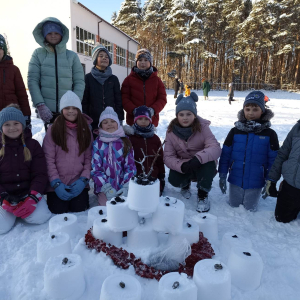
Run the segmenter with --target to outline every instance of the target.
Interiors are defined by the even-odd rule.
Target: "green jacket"
[[[33,32],[33,35],[36,41],[41,47],[36,49],[33,54],[29,63],[28,78],[28,86],[34,107],[35,106],[40,103],[45,103],[52,112],[59,112],[59,102],[61,98],[66,91],[71,90],[78,95],[79,98],[82,99],[85,86],[83,69],[77,54],[74,52],[66,49],[66,44],[69,38],[69,29],[57,19],[50,17],[45,19],[36,26]],[[46,43],[42,33],[43,24],[48,21],[57,22],[62,27],[63,35],[62,41],[54,48],[50,45]]]
[[[208,96],[208,92],[210,91],[210,85],[208,81],[204,81],[203,84],[203,94],[204,96]]]
[[[288,184],[296,188],[300,189],[300,119],[297,124],[293,127],[287,136],[282,146],[279,150],[276,158],[269,173],[268,177],[272,180],[276,182],[281,178],[281,174]]]

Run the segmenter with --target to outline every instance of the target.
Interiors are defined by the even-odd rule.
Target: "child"
[[[45,19],[36,26],[33,32],[34,37],[36,41],[41,47],[36,49],[33,54],[29,63],[28,76],[28,86],[32,99],[33,104],[37,108],[38,114],[45,124],[46,131],[49,123],[53,123],[56,117],[59,116],[59,103],[61,98],[68,90],[72,90],[82,100],[85,85],[84,80],[84,74],[82,66],[78,57],[77,53],[66,49],[66,45],[69,38],[69,29],[57,19],[51,17]]]
[[[237,207],[242,203],[247,210],[255,211],[257,207],[261,192],[261,190],[264,185],[279,148],[279,144],[276,132],[272,130],[270,121],[274,115],[271,110],[265,109],[264,94],[259,91],[253,91],[246,96],[243,106],[243,110],[238,113],[238,120],[235,124],[235,127],[231,129],[224,143],[221,157],[219,163],[220,189],[224,195],[226,192],[226,181],[227,173],[229,172],[228,182],[230,183],[229,190],[229,204],[233,207]]]
[[[213,179],[216,174],[216,161],[219,157],[221,153],[221,148],[215,137],[209,128],[210,122],[198,116],[196,104],[198,97],[196,93],[192,92],[190,96],[184,98],[182,94],[177,97],[176,104],[176,118],[172,120],[168,128],[166,136],[164,152],[164,161],[166,166],[170,168],[169,181],[174,187],[181,187],[181,194],[187,199],[191,197],[190,186],[191,181],[197,181],[198,195],[198,199],[197,212],[207,212],[210,208],[210,203],[208,197],[208,192],[210,191]]]
[[[51,216],[47,206],[46,201],[43,195],[46,189],[48,180],[44,153],[39,143],[35,140],[31,138],[31,134],[24,133],[26,122],[24,116],[19,108],[15,103],[3,109],[0,113],[0,128],[2,135],[0,155],[0,192],[1,196],[0,201],[0,234],[8,232],[13,226],[17,217],[23,218],[25,222],[33,224],[41,224],[47,221]]]
[[[185,97],[190,96],[191,90],[191,86],[186,84],[185,85]]]
[[[160,147],[159,155],[156,161],[153,166],[153,170],[150,176],[155,179],[159,178],[160,182],[160,194],[161,196],[165,186],[165,171],[163,159],[163,150],[161,146],[161,142],[159,138],[155,133],[155,128],[151,121],[151,117],[150,110],[145,106],[141,106],[136,109],[134,117],[134,125],[131,127],[124,127],[129,131],[125,133],[127,133],[132,144],[134,151],[134,157],[136,161],[141,161],[144,157],[143,153],[150,156],[145,161],[143,165],[147,174],[149,172],[154,159],[154,156],[158,151]],[[140,164],[136,162],[137,174],[138,175],[142,174],[142,169]]]
[[[80,99],[73,91],[67,91],[60,100],[60,109],[61,115],[57,117],[53,125],[49,127],[43,142],[43,148],[46,157],[50,184],[52,188],[48,187],[47,200],[50,211],[56,214],[85,211],[89,207],[88,184],[90,178],[92,143],[92,136],[89,127],[93,120],[82,113],[82,108]]]
[[[105,206],[107,200],[110,200],[114,197],[121,195],[126,197],[127,195],[130,178],[134,176],[136,172],[133,150],[130,141],[125,135],[123,128],[120,124],[118,116],[112,107],[107,107],[100,116],[99,123],[99,135],[93,143],[92,162],[92,169],[91,176],[94,182],[94,192],[98,199],[99,205]]]
[[[204,100],[208,100],[208,94],[210,90],[211,87],[209,82],[204,78],[202,80],[202,84],[203,92]]]
[[[133,67],[130,75],[125,78],[121,89],[123,106],[126,113],[126,121],[128,125],[134,125],[134,113],[136,108],[145,104],[150,109],[153,125],[158,127],[159,119],[159,114],[167,103],[167,98],[165,88],[163,83],[157,75],[158,71],[152,64],[153,59],[151,53],[146,49],[139,49],[136,54],[136,66]]]
[[[29,104],[28,97],[22,77],[19,69],[13,63],[13,59],[7,55],[7,46],[4,37],[0,35],[0,84],[0,111],[10,103],[15,103],[19,105],[24,116],[25,116],[26,124],[30,130],[30,120],[31,112]]]
[[[300,211],[300,173],[299,169],[300,157],[300,119],[295,126],[291,130],[287,136],[281,148],[279,149],[278,154],[270,171],[268,177],[269,179],[266,184],[263,198],[268,196],[277,197],[277,202],[275,210],[275,217],[278,222],[288,223],[296,219],[298,214]],[[276,183],[280,178],[282,173],[283,179],[282,187],[277,193],[276,187]]]

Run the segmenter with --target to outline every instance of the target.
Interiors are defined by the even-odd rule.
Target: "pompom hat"
[[[75,93],[71,91],[67,91],[61,98],[60,103],[60,113],[64,108],[72,106],[78,108],[82,113],[82,105],[80,99]]]
[[[190,96],[186,97],[183,96],[183,94],[180,94],[176,100],[175,104],[177,105],[176,108],[176,117],[180,111],[186,110],[191,111],[196,117],[197,115],[197,108],[196,103],[198,100],[198,96],[195,92],[191,92]]]
[[[116,113],[112,107],[107,106],[103,112],[102,112],[100,116],[99,121],[98,127],[100,127],[102,121],[106,119],[111,119],[117,122],[118,126],[119,129],[120,125],[120,124],[117,113]]]
[[[26,121],[22,111],[14,107],[6,107],[0,111],[0,130],[2,133],[2,127],[5,122],[10,121],[16,121],[21,123],[23,127],[23,131],[25,129],[26,125]]]

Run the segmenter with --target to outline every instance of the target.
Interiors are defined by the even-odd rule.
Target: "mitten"
[[[105,195],[112,187],[110,183],[107,183],[103,185],[100,191],[104,193]]]
[[[188,162],[184,162],[181,166],[181,171],[185,174],[191,173],[192,171],[190,167],[189,160]]]
[[[44,104],[41,104],[37,106],[37,109],[40,117],[44,122],[49,123],[53,116],[53,115],[49,108]]]
[[[70,193],[71,193],[73,198],[76,197],[81,194],[84,189],[88,183],[89,180],[85,177],[80,177],[79,179],[74,182],[74,183],[70,185]]]
[[[69,192],[70,188],[70,186],[68,186],[63,183],[62,183],[60,179],[55,179],[50,183],[51,187],[53,187],[57,195],[61,200],[68,201],[72,199],[73,197],[71,193]]]
[[[105,194],[107,198],[108,201],[117,196],[117,192],[116,189],[115,189],[111,187],[112,188],[108,190]]]
[[[278,196],[278,192],[276,188],[276,182],[268,180],[267,180],[263,190],[262,191],[262,196],[263,194],[262,198],[265,199],[269,196],[273,197],[277,197]]]
[[[149,107],[148,109],[149,109],[151,115],[151,119],[155,114],[155,112],[153,108]]]
[[[226,176],[227,178],[226,174],[221,173],[220,176],[219,182],[219,186],[221,190],[222,193],[225,194],[226,194],[227,189]]]
[[[201,167],[201,164],[199,160],[195,155],[190,161],[188,161],[191,170],[195,171]]]
[[[117,195],[119,196],[123,195],[121,196],[127,197],[128,193],[129,183],[128,181],[127,183],[125,183],[121,189],[117,191]]]
[[[13,213],[13,211],[16,205],[20,202],[21,198],[20,197],[15,195],[11,195],[5,192],[4,192],[0,194],[2,195],[1,196],[0,200],[2,208],[7,211],[11,213]]]

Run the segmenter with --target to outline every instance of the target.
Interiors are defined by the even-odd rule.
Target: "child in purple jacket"
[[[112,107],[107,107],[100,116],[99,123],[99,134],[93,144],[92,161],[92,169],[91,176],[94,182],[94,193],[97,195],[99,204],[105,206],[107,201],[119,195],[127,197],[129,182],[130,178],[136,174],[133,149],[129,140],[125,135],[123,128],[120,124],[118,116]]]
[[[41,224],[47,221],[51,216],[47,206],[46,201],[43,195],[46,189],[48,180],[47,175],[45,156],[39,143],[31,137],[31,133],[24,130],[26,126],[26,122],[25,118],[17,104],[12,104],[0,111],[0,130],[2,136],[0,146],[0,196],[0,235],[8,232],[13,226],[17,217],[24,219],[25,222],[33,224]]]

